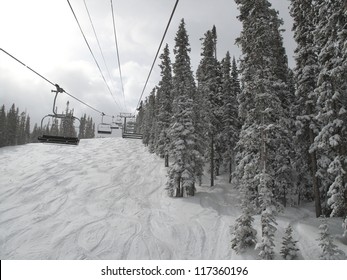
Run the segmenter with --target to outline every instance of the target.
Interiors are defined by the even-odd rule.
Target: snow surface
[[[240,214],[239,206],[238,191],[227,183],[227,178],[222,176],[216,180],[216,187],[210,188],[207,183],[197,189],[196,196],[187,198],[171,198],[166,195],[165,187],[167,171],[162,160],[155,155],[149,153],[140,140],[116,138],[81,140],[78,146],[35,144],[0,148],[0,259],[170,259],[259,259],[256,251],[250,250],[240,256],[230,249],[230,226]],[[277,217],[278,229],[276,233],[276,259],[282,258],[279,253],[283,236],[288,223],[292,223],[295,241],[299,239],[300,259],[318,259],[321,251],[317,241],[319,234],[318,228],[320,221],[314,218],[313,204],[309,204],[304,207],[289,207]],[[329,219],[330,231],[335,238],[335,244],[347,254],[347,246],[341,242],[342,230],[342,219]],[[260,231],[259,216],[255,216],[255,225],[260,239]]]

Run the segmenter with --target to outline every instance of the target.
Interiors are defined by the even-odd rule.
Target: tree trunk
[[[182,194],[181,187],[181,179],[180,176],[177,180],[176,195],[176,197],[182,197],[181,192]]]
[[[210,165],[211,173],[211,187],[214,186],[214,139],[212,134],[211,136],[211,154],[210,158],[211,157],[210,161],[211,167]]]
[[[169,167],[169,156],[166,152],[165,157],[165,167]]]
[[[317,218],[321,216],[322,214],[321,202],[320,197],[320,191],[319,189],[318,180],[316,176],[317,169],[317,165],[316,152],[312,152],[311,154],[310,152],[310,171],[312,179],[313,187],[315,202],[315,208],[316,216]],[[311,145],[314,141],[314,135],[312,130],[310,129],[309,128],[309,133],[310,143]]]

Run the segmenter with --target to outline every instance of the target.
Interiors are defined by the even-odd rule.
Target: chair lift
[[[119,127],[118,123],[114,120],[114,116],[112,116],[111,130],[112,129],[119,129]]]
[[[132,117],[124,117],[124,125],[122,134],[122,138],[138,139],[142,139],[143,137],[144,136],[140,133],[137,133],[136,130],[135,126],[136,124],[135,119]],[[127,122],[127,118],[129,119]]]
[[[60,136],[55,133],[51,136],[48,131],[47,134],[43,133],[43,135],[38,137],[38,141],[42,143],[66,144],[73,145],[78,145],[80,139],[77,137],[71,135],[69,136],[65,136],[67,135]],[[63,89],[58,86],[60,85],[55,84],[56,88],[56,90],[52,90],[51,92],[56,92],[53,105],[53,114],[49,114],[43,117],[41,121],[41,129],[43,132],[43,124],[44,120],[48,117],[51,117],[57,119],[61,119],[63,123],[67,122],[71,124],[72,122],[72,125],[76,119],[81,124],[80,120],[72,115],[64,114],[57,114],[55,105],[58,94],[64,92],[64,90]],[[63,131],[64,135],[66,132],[67,131]]]
[[[110,124],[104,123],[103,118],[105,114],[103,113],[100,115],[102,116],[102,120],[100,124],[98,124],[98,127],[97,132],[100,134],[111,134],[112,132],[112,128]]]

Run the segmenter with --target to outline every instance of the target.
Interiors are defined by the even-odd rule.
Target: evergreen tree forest
[[[29,143],[37,143],[38,136],[42,136],[43,134],[56,135],[58,136],[65,135],[77,136],[76,125],[78,126],[79,124],[76,124],[56,118],[47,118],[47,122],[44,123],[42,129],[40,124],[35,123],[33,128],[31,128],[30,116],[26,111],[20,113],[20,109],[13,104],[9,110],[6,110],[5,105],[2,105],[0,109],[0,147],[8,146],[21,145]],[[84,114],[80,119],[81,123],[79,128],[77,127],[79,131],[78,136],[80,139],[95,138],[95,124],[90,116]],[[73,115],[73,110],[69,110],[69,105],[67,104],[64,114],[68,116]]]
[[[241,196],[241,214],[232,228],[232,247],[238,252],[255,245],[262,259],[273,259],[274,235],[276,228],[276,214],[288,205],[299,205],[303,202],[314,202],[316,216],[346,217],[347,213],[347,15],[346,0],[291,0],[290,11],[294,24],[292,29],[296,43],[294,69],[289,68],[282,35],[282,22],[277,11],[272,8],[268,0],[235,0],[239,10],[239,19],[243,28],[236,42],[242,51],[242,56],[235,59],[228,51],[221,60],[217,60],[218,30],[214,25],[202,35],[201,58],[196,73],[193,73],[190,60],[190,48],[188,32],[183,18],[179,26],[172,55],[167,45],[160,57],[161,80],[141,106],[137,119],[137,127],[143,135],[144,144],[149,146],[150,151],[165,159],[165,164],[168,168],[168,182],[166,187],[170,196],[182,197],[195,195],[197,184],[201,184],[203,174],[208,175],[210,187],[214,186],[214,179],[222,173],[227,174],[232,187],[239,189]],[[256,231],[252,228],[253,214],[261,215],[262,229],[260,241],[256,244]]]

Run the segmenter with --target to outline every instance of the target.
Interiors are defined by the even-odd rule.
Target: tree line
[[[90,116],[84,114],[80,119],[80,124],[78,123],[79,128],[77,128],[78,134],[76,131],[75,122],[71,122],[71,118],[48,118],[46,123],[42,127],[36,123],[31,131],[30,115],[26,112],[20,112],[19,108],[13,104],[8,112],[3,104],[0,110],[0,147],[18,145],[29,143],[36,143],[39,141],[36,139],[44,134],[62,136],[78,136],[80,139],[95,138],[95,124]],[[73,110],[69,110],[69,106],[68,102],[64,114],[65,116],[73,116]]]
[[[143,141],[151,151],[166,159],[164,164],[169,165],[167,189],[170,196],[194,196],[196,183],[201,183],[201,175],[207,169],[211,176],[211,187],[221,170],[226,170],[233,185],[240,190],[242,213],[233,226],[232,248],[238,252],[255,244],[255,230],[253,226],[253,214],[260,214],[262,227],[261,241],[256,245],[263,259],[272,259],[274,254],[274,234],[276,230],[276,215],[284,207],[306,201],[314,201],[316,216],[336,216],[343,217],[347,215],[347,34],[347,8],[344,0],[331,1],[323,0],[291,0],[290,12],[294,22],[293,30],[297,46],[295,53],[296,66],[293,70],[289,68],[285,49],[283,44],[282,27],[283,22],[267,0],[235,0],[240,12],[239,19],[244,27],[236,42],[243,52],[238,66],[228,52],[220,62],[216,57],[217,41],[217,31],[215,27],[205,33],[202,39],[201,59],[195,77],[191,68],[189,54],[191,50],[184,20],[180,24],[175,38],[174,61],[170,61],[170,51],[167,44],[160,58],[161,80],[138,109],[137,128],[143,135]]]

